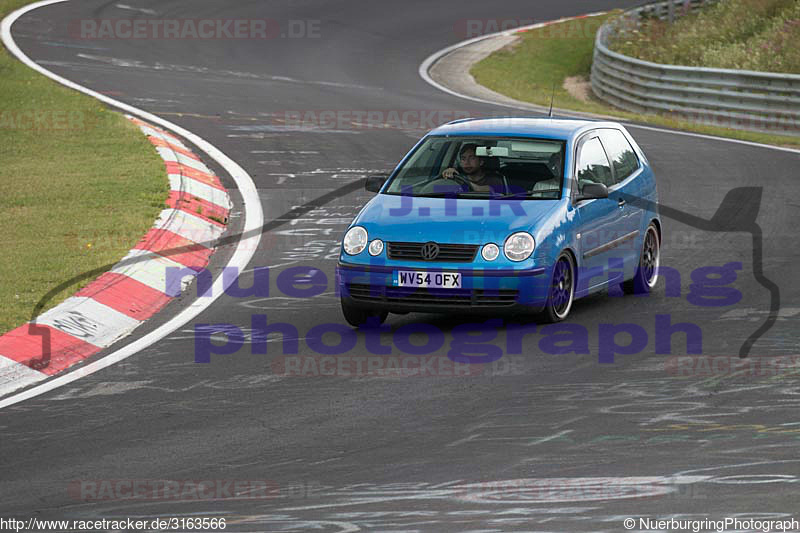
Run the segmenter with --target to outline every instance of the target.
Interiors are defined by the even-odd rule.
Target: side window
[[[604,129],[601,133],[602,142],[608,154],[615,172],[617,183],[621,182],[635,172],[639,167],[639,160],[630,144],[621,131],[609,129]]]
[[[578,187],[580,191],[586,183],[601,183],[609,187],[613,185],[613,181],[611,169],[608,159],[601,143],[598,137],[593,137],[582,144],[579,150],[579,154],[577,160],[576,175],[578,182]]]

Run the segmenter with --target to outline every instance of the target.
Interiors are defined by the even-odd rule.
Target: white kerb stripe
[[[190,195],[214,204],[226,209],[231,209],[231,203],[227,194],[223,191],[194,179],[185,177],[175,174],[169,174],[170,189],[184,192]]]
[[[203,163],[195,159],[185,156],[182,154],[175,152],[168,148],[156,146],[156,149],[161,157],[166,161],[171,162],[176,162],[207,174],[212,174],[211,170]]]
[[[150,287],[163,293],[166,293],[166,276],[167,268],[175,268],[182,269],[187,268],[180,264],[167,258],[146,250],[131,250],[122,261],[113,267],[111,272],[125,275]],[[181,285],[181,291],[184,290],[188,280]],[[122,264],[129,260],[135,260],[129,264]]]
[[[154,225],[154,229],[163,229],[177,234],[191,241],[202,244],[209,248],[213,248],[215,242],[226,229],[205,220],[188,212],[176,209],[166,209],[160,214],[158,219]]]
[[[0,396],[4,395],[47,378],[46,374],[39,372],[0,354]]]
[[[139,126],[142,132],[147,136],[159,138],[169,143],[184,149],[189,150],[180,140],[175,137],[171,135],[162,133],[150,127],[146,126]]]
[[[122,337],[133,331],[141,322],[112,308],[87,297],[72,297],[37,318],[36,323],[50,326],[76,338],[99,347],[109,346]]]

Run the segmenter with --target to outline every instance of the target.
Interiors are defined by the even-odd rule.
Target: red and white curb
[[[224,233],[231,205],[227,192],[216,175],[188,148],[177,138],[162,129],[127,115],[146,135],[166,164],[170,185],[167,208],[161,212],[153,227],[121,261],[73,296],[29,323],[19,327],[0,337],[0,396],[56,375],[77,364],[128,335],[177,296],[175,288],[167,287],[167,268],[188,269],[187,274],[205,268],[214,250],[214,243]],[[184,276],[181,283],[181,291],[189,283],[191,276]],[[49,344],[49,356],[43,354],[44,344]]]
[[[239,238],[225,267],[241,272],[247,267],[259,246],[263,229],[264,215],[258,190],[252,178],[244,168],[218,148],[197,134],[163,118],[88,88],[56,74],[35,62],[22,51],[14,40],[11,30],[15,22],[21,17],[37,9],[65,2],[65,0],[42,0],[21,7],[0,21],[0,39],[11,54],[31,69],[64,86],[89,96],[114,108],[128,113],[171,132],[190,142],[223,168],[234,182],[241,201],[240,211]],[[74,371],[66,372],[24,390],[0,398],[0,409],[28,400],[108,368],[134,355],[182,327],[211,306],[237,278],[225,276],[216,276],[207,297],[195,299],[164,323],[128,344],[100,358],[81,365]],[[11,359],[0,357],[3,367],[14,366],[20,379],[26,379],[30,376],[28,367],[11,365]],[[34,381],[41,377],[34,373]]]

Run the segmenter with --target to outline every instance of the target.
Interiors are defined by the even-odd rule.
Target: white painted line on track
[[[520,110],[519,107],[507,103],[503,103],[463,94],[444,86],[433,79],[429,73],[430,68],[443,57],[457,49],[484,40],[500,36],[508,36],[523,30],[537,29],[549,25],[564,22],[575,19],[602,15],[606,12],[599,12],[575,17],[569,17],[488,34],[465,40],[442,49],[430,55],[419,65],[418,72],[421,78],[430,85],[443,92],[464,99],[486,104]],[[800,149],[784,147],[705,134],[666,129],[654,126],[641,125],[620,120],[626,127],[703,139],[733,143],[742,145],[800,154]],[[595,118],[594,114],[577,111],[564,110],[577,117]],[[533,104],[527,104],[535,107],[539,107],[546,113],[546,107]]]
[[[254,254],[260,241],[263,222],[263,213],[256,187],[252,179],[243,168],[213,145],[190,131],[148,112],[111,98],[66,79],[40,66],[23,53],[14,40],[11,31],[14,22],[27,13],[43,7],[63,2],[68,0],[45,0],[24,6],[5,17],[0,24],[0,38],[10,53],[34,70],[63,85],[93,97],[100,101],[147,121],[161,126],[188,140],[214,160],[232,177],[243,199],[244,233],[226,267],[244,270]],[[214,281],[211,296],[194,300],[190,305],[160,327],[125,347],[69,373],[58,376],[39,385],[0,400],[0,409],[37,396],[60,387],[115,364],[150,346],[184,325],[210,306],[234,280],[219,275]]]
[[[428,56],[419,66],[418,72],[424,81],[443,92],[461,98],[482,103],[518,109],[518,108],[512,105],[484,99],[463,94],[455,91],[435,81],[428,73],[431,67],[440,59],[455,50],[481,41],[500,36],[509,36],[521,31],[541,28],[549,25],[568,21],[574,18],[580,18],[603,15],[607,12],[598,12],[587,15],[583,15],[579,17],[568,17],[555,20],[530,25],[479,36],[465,40],[442,49]],[[533,104],[529,104],[546,110],[546,107]]]
[[[157,12],[151,9],[133,7],[126,4],[119,3],[115,5],[118,9],[127,10],[133,11],[155,16]]]

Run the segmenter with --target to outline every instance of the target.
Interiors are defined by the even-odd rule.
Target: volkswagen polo
[[[344,234],[336,276],[344,317],[352,326],[380,325],[389,313],[428,312],[462,313],[539,312],[547,323],[566,319],[575,299],[618,285],[633,293],[649,292],[657,283],[662,227],[658,213],[655,177],[642,150],[623,126],[613,122],[541,118],[460,119],[432,130],[417,143],[388,177],[368,177],[365,189],[378,193],[360,211]]]

